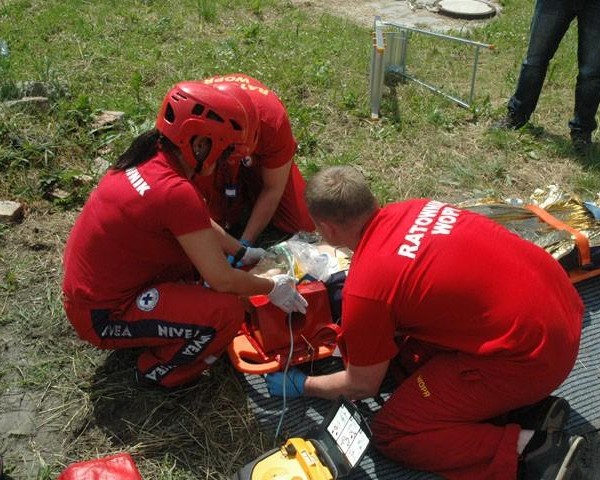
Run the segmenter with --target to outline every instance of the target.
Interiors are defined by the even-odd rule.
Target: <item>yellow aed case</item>
[[[300,438],[290,438],[281,448],[272,450],[241,470],[235,478],[243,480],[333,480],[332,472],[320,459],[315,446],[311,441]]]
[[[371,433],[366,421],[353,403],[341,397],[327,415],[319,427],[309,435],[307,439],[296,437],[288,439],[281,447],[270,451],[245,466],[231,480],[336,480],[345,476],[360,462],[369,444]]]

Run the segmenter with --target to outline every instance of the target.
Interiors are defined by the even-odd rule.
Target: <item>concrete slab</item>
[[[439,12],[439,0],[378,0],[374,1],[356,0],[292,0],[292,4],[301,5],[305,7],[319,9],[337,15],[348,18],[363,26],[373,26],[374,16],[381,16],[383,21],[397,23],[411,27],[441,32],[445,32],[449,30],[468,30],[483,25],[491,19],[470,19],[452,18]],[[501,12],[501,7],[498,1],[494,0],[487,2],[497,11],[496,15]]]
[[[437,5],[440,13],[457,18],[474,19],[488,18],[496,14],[496,8],[481,0],[441,0]]]

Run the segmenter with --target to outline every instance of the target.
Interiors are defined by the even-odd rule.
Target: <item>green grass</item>
[[[95,158],[113,161],[136,135],[151,127],[165,91],[177,81],[240,71],[259,78],[280,95],[288,109],[300,149],[295,160],[307,177],[326,165],[353,164],[364,170],[381,202],[424,196],[456,200],[481,196],[528,197],[535,188],[554,183],[591,199],[600,189],[599,158],[577,159],[570,148],[567,123],[572,112],[576,63],[576,31],[569,31],[551,66],[532,126],[515,133],[489,130],[492,119],[504,113],[506,101],[512,93],[526,45],[533,0],[504,0],[502,15],[477,31],[453,33],[496,45],[496,50],[481,52],[474,109],[464,109],[410,82],[387,85],[379,121],[371,121],[368,91],[372,32],[354,23],[292,0],[182,0],[174,3],[155,0],[0,0],[0,38],[7,41],[11,55],[0,58],[0,101],[15,99],[32,91],[32,82],[41,82],[50,101],[48,111],[0,109],[0,199],[26,202],[27,214],[24,224],[0,227],[0,391],[30,394],[42,425],[51,425],[56,433],[51,449],[40,438],[6,437],[0,431],[0,454],[14,442],[29,456],[11,450],[5,459],[14,478],[51,479],[68,463],[121,450],[132,451],[146,479],[223,478],[272,445],[253,425],[241,390],[226,362],[218,363],[197,388],[171,395],[135,389],[122,360],[79,342],[63,316],[59,291],[62,248],[72,221],[97,178]],[[471,59],[463,48],[426,37],[412,39],[409,61],[411,72],[454,93],[466,91]],[[102,110],[125,111],[125,120],[115,128],[93,131],[93,117]],[[0,418],[13,407],[14,395],[2,393]],[[71,194],[63,200],[50,195],[57,187]],[[81,181],[81,174],[91,175],[93,182]]]
[[[476,170],[465,164],[463,179],[455,163],[441,163],[421,189],[407,189],[384,173],[387,169],[435,161],[439,148],[458,151],[465,162],[497,161],[497,157],[517,156],[532,143],[546,154],[546,161],[573,161],[572,175],[549,180],[586,193],[597,183],[595,168],[577,163],[566,143],[566,123],[571,113],[576,62],[576,33],[570,30],[553,63],[533,122],[542,125],[552,138],[510,133],[504,136],[486,131],[492,116],[500,115],[515,83],[521,58],[526,48],[531,3],[504,2],[503,15],[478,31],[453,33],[496,45],[496,51],[482,51],[476,86],[475,110],[464,110],[412,83],[398,84],[384,98],[382,108],[383,120],[373,126],[369,120],[368,76],[370,57],[370,32],[342,19],[299,8],[285,1],[183,1],[175,9],[169,3],[152,1],[94,2],[30,1],[5,1],[0,8],[4,35],[12,54],[0,64],[2,94],[7,98],[15,95],[21,82],[42,81],[51,88],[52,109],[45,115],[26,113],[0,116],[0,166],[9,173],[0,180],[0,194],[30,200],[58,186],[74,194],[60,206],[74,207],[84,199],[90,186],[76,186],[72,180],[78,173],[91,173],[92,160],[101,155],[111,162],[141,128],[150,126],[165,91],[179,80],[237,71],[256,76],[279,93],[288,108],[300,147],[297,162],[311,171],[347,158],[381,174],[372,176],[384,200],[423,195],[453,196],[455,188],[467,192],[478,184],[500,195],[514,188],[515,183],[489,183],[485,176],[474,180]],[[411,73],[452,93],[468,94],[471,54],[467,47],[414,34],[410,42],[408,65]],[[117,130],[90,134],[93,114],[101,110],[121,110],[127,114],[127,122]],[[523,181],[521,194],[536,186]]]

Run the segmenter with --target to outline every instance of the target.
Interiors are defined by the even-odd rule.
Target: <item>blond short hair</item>
[[[305,197],[310,215],[317,220],[331,221],[343,225],[359,219],[366,215],[369,215],[378,208],[378,204],[365,178],[356,168],[348,166],[336,166],[326,168],[318,172],[308,181],[305,193]]]

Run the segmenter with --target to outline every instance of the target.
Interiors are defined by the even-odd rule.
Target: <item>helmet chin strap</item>
[[[196,175],[200,173],[204,165],[204,163],[210,152],[203,155],[194,154],[197,162],[192,175],[189,179],[193,179]],[[222,162],[226,162],[229,157],[235,148],[232,144],[224,150],[216,161],[217,164],[220,164]]]
[[[202,170],[204,163],[205,158],[201,158],[203,159],[197,159],[197,162],[192,174],[191,178],[192,180],[195,176],[197,174]]]
[[[216,161],[220,162],[223,161],[227,161],[227,160],[233,152],[235,150],[235,146],[233,145],[229,145],[222,153],[218,160]]]
[[[195,155],[196,160],[196,164],[189,179],[193,180],[196,175],[202,170],[204,163],[205,158],[201,158],[200,159],[198,155]]]

